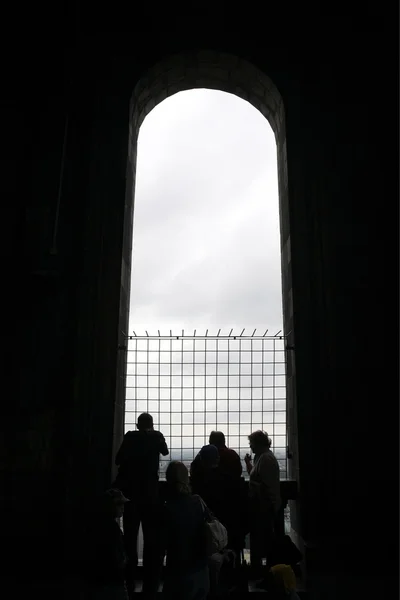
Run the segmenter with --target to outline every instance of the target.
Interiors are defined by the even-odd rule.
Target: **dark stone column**
[[[121,282],[124,277],[124,269],[122,256],[126,182],[126,167],[128,144],[129,99],[110,95],[106,90],[98,92],[92,131],[90,178],[85,214],[85,243],[82,274],[79,282],[78,299],[78,319],[79,327],[76,351],[74,396],[71,408],[71,457],[69,491],[71,498],[79,496],[78,491],[89,497],[102,491],[112,482],[112,472],[114,419],[123,418],[123,407],[121,401],[121,378],[123,374],[124,351],[120,314],[127,315],[127,294],[121,294]],[[119,413],[115,407],[116,390],[120,390],[118,397]]]
[[[382,522],[385,501],[376,503],[375,490],[391,490],[388,497],[398,497],[398,474],[390,470],[385,448],[393,448],[393,438],[386,434],[391,428],[380,400],[378,373],[383,364],[383,355],[379,355],[379,327],[371,331],[371,324],[382,312],[379,306],[379,289],[384,261],[381,248],[374,244],[374,213],[384,170],[379,152],[379,135],[376,130],[372,139],[369,127],[370,101],[362,92],[361,75],[344,71],[331,71],[331,79],[318,86],[308,83],[309,95],[302,100],[300,95],[290,98],[287,113],[288,166],[290,187],[292,260],[297,398],[297,425],[300,496],[297,506],[300,517],[300,530],[307,547],[309,571],[342,574],[352,571],[359,577],[370,577],[371,561],[376,565],[384,558],[395,561],[396,553],[392,542],[388,542],[391,521]],[[339,80],[344,87],[342,97],[335,93]]]

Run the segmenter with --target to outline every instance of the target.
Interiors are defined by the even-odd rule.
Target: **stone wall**
[[[390,460],[399,436],[390,432],[397,410],[386,401],[388,380],[375,374],[388,364],[388,354],[377,352],[370,321],[382,332],[385,316],[394,314],[382,268],[389,254],[384,251],[394,232],[389,232],[389,203],[381,211],[382,181],[387,181],[387,155],[383,152],[386,112],[378,113],[370,72],[379,73],[385,36],[370,49],[370,29],[358,21],[356,30],[312,43],[313,29],[304,24],[302,43],[288,35],[278,40],[255,39],[242,44],[237,34],[208,35],[207,47],[223,48],[223,53],[196,54],[205,44],[201,38],[179,44],[179,39],[145,44],[143,40],[95,37],[67,52],[57,44],[45,61],[26,58],[24,88],[13,80],[10,122],[23,145],[10,144],[10,173],[21,173],[6,213],[10,223],[7,274],[11,292],[7,297],[9,377],[20,383],[3,409],[3,471],[10,499],[6,513],[13,509],[15,518],[5,523],[9,548],[27,547],[31,556],[29,576],[39,578],[57,572],[64,547],[66,561],[73,559],[74,525],[90,497],[111,483],[112,458],[122,434],[124,342],[128,313],[136,131],[146,113],[165,96],[198,84],[234,91],[263,110],[276,134],[278,147],[285,327],[291,347],[288,419],[291,472],[300,482],[300,499],[296,508],[295,527],[320,556],[329,556],[337,573],[357,557],[357,570],[366,574],[371,546],[387,543],[381,490],[395,498],[398,491],[398,469]],[[69,119],[56,255],[50,253],[58,191],[66,113]],[[163,69],[179,46],[183,63]],[[27,111],[26,89],[35,90]],[[59,501],[48,504],[51,490]],[[378,307],[385,296],[385,311]],[[36,457],[25,461],[27,451]],[[376,436],[383,446],[374,446]]]

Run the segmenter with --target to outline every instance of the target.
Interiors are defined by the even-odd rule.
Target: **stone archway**
[[[167,57],[156,64],[146,72],[136,85],[132,95],[130,107],[129,134],[124,223],[123,258],[121,283],[119,327],[119,342],[122,349],[125,345],[125,336],[128,329],[134,201],[138,133],[143,120],[157,104],[176,93],[195,88],[203,88],[214,89],[234,94],[250,103],[265,116],[274,131],[277,147],[280,223],[281,237],[281,257],[284,328],[290,348],[294,345],[289,209],[285,116],[283,102],[279,92],[269,77],[251,63],[229,54],[209,51],[200,51],[192,54],[178,54]],[[124,413],[124,380],[125,356],[121,351],[118,363],[118,383],[114,435],[114,445],[122,438]],[[293,353],[288,351],[287,388],[287,402],[288,410],[287,423],[289,440],[296,430],[295,415],[295,391],[294,380],[295,374]]]

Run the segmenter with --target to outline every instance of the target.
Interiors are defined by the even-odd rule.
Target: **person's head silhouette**
[[[152,431],[154,427],[153,422],[153,417],[148,413],[142,413],[138,418],[137,423],[137,427],[139,431]]]
[[[166,471],[166,480],[169,488],[172,493],[185,494],[190,494],[191,492],[189,481],[189,473],[187,468],[182,462],[178,461],[171,461]]]
[[[226,446],[225,436],[223,432],[219,431],[213,431],[210,433],[209,440],[209,444],[212,445],[216,446],[218,449],[223,448]]]

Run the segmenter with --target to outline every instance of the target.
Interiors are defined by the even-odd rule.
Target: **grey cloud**
[[[268,327],[280,329],[282,325],[282,311],[277,187],[276,150],[274,135],[266,120],[250,105],[232,95],[206,90],[194,90],[178,94],[157,106],[144,121],[139,137],[137,180],[135,207],[130,327],[143,332],[145,328],[154,332],[161,327]]]

